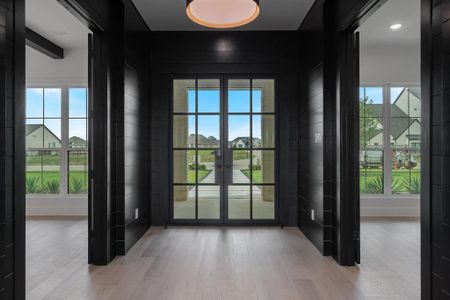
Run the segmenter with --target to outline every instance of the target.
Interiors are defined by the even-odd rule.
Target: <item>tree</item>
[[[376,117],[372,109],[373,100],[369,99],[366,95],[366,97],[360,99],[359,111],[360,117],[360,148],[364,148],[368,146],[371,138],[372,138],[378,133],[379,129],[379,122]]]

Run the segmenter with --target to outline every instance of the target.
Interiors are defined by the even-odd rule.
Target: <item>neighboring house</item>
[[[61,148],[61,140],[49,129],[45,125],[41,124],[26,124],[26,148],[35,148],[33,149],[40,148]]]
[[[69,138],[69,144],[70,148],[87,148],[87,141],[79,137],[75,136]]]
[[[231,147],[234,148],[250,148],[250,137],[238,137],[231,141]],[[258,148],[260,148],[262,145],[262,140],[258,138],[253,138],[253,147]]]
[[[214,136],[206,137],[205,136],[200,134],[199,136],[198,134],[198,148],[216,148],[220,146],[220,141],[213,137]],[[188,148],[195,148],[196,146],[196,136],[195,134],[191,134],[188,138]]]
[[[420,142],[421,125],[420,121],[421,107],[419,98],[420,92],[418,89],[410,88],[405,88],[395,100],[391,106],[391,116],[390,121],[391,125],[390,132],[391,133],[390,140],[392,145],[399,147],[420,148]],[[379,119],[380,128],[376,130],[372,136],[368,137],[368,146],[375,146],[383,144],[383,131],[381,126],[383,117],[382,104],[369,104],[368,108],[375,118]]]

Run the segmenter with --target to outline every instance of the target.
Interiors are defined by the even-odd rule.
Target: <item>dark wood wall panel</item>
[[[24,177],[25,159],[25,136],[24,132],[25,108],[24,102],[25,90],[24,64],[25,56],[25,20],[24,1],[5,0],[0,2],[0,299],[25,299],[25,285],[22,279],[25,274],[25,228],[24,209],[25,199],[24,190],[25,182]]]
[[[150,85],[150,78],[147,76],[149,67],[146,34],[143,32],[131,30],[125,34],[125,74],[123,124],[123,128],[124,132],[123,136],[124,154],[123,158],[124,166],[124,232],[125,240],[124,249],[126,253],[145,232],[149,228],[150,220],[150,147],[150,118],[148,93]],[[138,211],[138,215],[136,219],[135,212],[136,208]]]
[[[297,146],[298,118],[296,109],[298,101],[297,92],[298,88],[297,69],[298,46],[296,32],[151,32],[152,52],[152,114],[151,166],[152,174],[152,224],[163,225],[169,221],[169,188],[170,154],[168,150],[170,146],[170,98],[171,80],[172,76],[182,76],[198,74],[221,74],[249,76],[266,74],[270,77],[275,76],[276,80],[279,123],[279,197],[281,204],[279,211],[280,222],[288,226],[295,226],[297,222]]]

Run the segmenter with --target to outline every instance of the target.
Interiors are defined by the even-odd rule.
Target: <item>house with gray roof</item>
[[[26,124],[26,149],[53,148],[61,148],[61,140],[47,127],[43,124]]]
[[[420,141],[421,125],[420,118],[421,112],[420,93],[420,89],[416,88],[405,88],[392,103],[390,107],[391,113],[390,124],[390,137],[391,145],[400,148],[420,148]],[[368,145],[371,146],[383,145],[383,130],[381,126],[383,115],[383,108],[382,104],[368,104],[367,106],[371,115],[378,119],[380,126],[378,129],[373,132],[372,136],[368,137]]]

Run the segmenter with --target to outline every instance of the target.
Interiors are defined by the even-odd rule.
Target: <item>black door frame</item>
[[[110,108],[110,98],[108,95],[108,77],[107,62],[108,56],[104,53],[107,48],[108,42],[106,31],[101,24],[97,22],[96,17],[86,12],[79,4],[76,0],[57,0],[70,12],[78,19],[89,28],[93,33],[89,35],[88,52],[89,65],[88,72],[89,89],[88,130],[88,172],[89,176],[88,189],[88,263],[98,265],[107,265],[111,258],[110,249],[110,241],[107,234],[108,218],[108,186],[107,179],[109,175],[108,169],[109,161],[109,137],[111,134],[108,129],[110,121],[108,115]]]
[[[191,225],[206,226],[210,225],[219,226],[270,225],[279,225],[279,220],[280,203],[279,198],[279,139],[278,129],[279,118],[277,113],[278,109],[278,91],[277,87],[278,77],[276,74],[223,74],[213,73],[209,74],[201,73],[202,74],[192,73],[173,76],[168,77],[170,87],[169,122],[169,145],[170,149],[169,174],[169,198],[168,213],[170,225],[180,225],[193,226]],[[272,220],[257,219],[259,220],[227,219],[228,212],[226,194],[223,187],[227,185],[226,178],[226,161],[223,160],[227,158],[226,152],[227,152],[226,142],[223,137],[228,135],[224,133],[228,129],[227,122],[227,81],[230,79],[273,79],[275,83],[275,144],[275,202],[274,209],[275,218]],[[220,85],[221,102],[220,123],[221,145],[220,149],[222,153],[222,173],[220,203],[221,214],[219,219],[215,220],[203,219],[199,220],[183,219],[174,219],[173,214],[173,80],[190,80],[213,79],[220,79]]]

